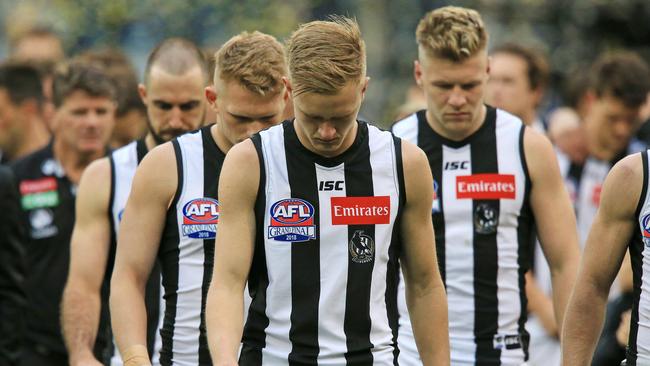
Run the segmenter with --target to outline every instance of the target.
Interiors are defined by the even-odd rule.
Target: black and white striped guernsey
[[[144,139],[140,139],[112,152],[109,156],[111,171],[111,187],[109,203],[109,212],[111,229],[111,242],[108,266],[112,270],[119,226],[131,188],[136,169],[148,151]],[[145,299],[148,322],[147,329],[147,342],[148,350],[155,365],[160,349],[160,340],[158,333],[160,318],[161,293],[160,288],[160,269],[156,263],[146,286]],[[121,366],[122,362],[117,347],[113,341],[111,356],[111,366]]]
[[[255,251],[249,282],[252,300],[244,330],[240,365],[396,365],[398,255],[400,250],[398,230],[404,198],[401,140],[364,122],[359,122],[357,135],[351,147],[337,157],[326,158],[309,151],[298,141],[292,120],[261,132],[252,138],[260,160],[260,184],[256,204],[256,234]]]
[[[436,237],[437,255],[441,272],[447,291],[452,365],[520,365],[527,360],[528,334],[525,329],[526,314],[525,275],[530,261],[532,215],[529,205],[530,182],[523,150],[524,127],[519,119],[503,111],[488,107],[484,123],[477,131],[463,141],[448,140],[435,132],[427,122],[424,110],[394,124],[393,133],[416,144],[427,153],[434,180],[434,196],[432,200],[432,214]],[[399,342],[403,364],[418,364],[418,357],[405,304],[404,286],[401,280],[399,293],[400,319]]]
[[[164,290],[165,314],[161,330],[162,344],[160,355],[161,366],[178,365],[182,366],[211,365],[206,336],[204,308],[210,279],[212,274],[215,240],[219,214],[217,195],[218,179],[225,155],[217,146],[210,132],[210,125],[181,136],[171,141],[175,152],[178,177],[177,190],[167,214],[158,255],[162,268],[162,278]]]
[[[633,273],[633,302],[631,314],[631,323],[626,357],[628,366],[643,365],[650,364],[650,291],[648,287],[650,280],[650,258],[648,254],[650,246],[650,196],[648,192],[650,164],[648,157],[648,150],[641,152],[643,168],[643,187],[636,210],[636,216],[638,220],[638,228],[635,232],[629,245],[629,249]]]

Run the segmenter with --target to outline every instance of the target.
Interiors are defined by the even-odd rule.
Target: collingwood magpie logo
[[[485,203],[480,203],[482,204],[477,205],[474,213],[474,229],[476,233],[481,234],[492,234],[496,232],[498,224],[498,209],[489,204]]]
[[[356,230],[353,235],[349,243],[349,251],[351,256],[351,260],[356,263],[367,263],[372,261],[374,257],[375,245],[373,239],[369,236],[365,234],[362,230]]]

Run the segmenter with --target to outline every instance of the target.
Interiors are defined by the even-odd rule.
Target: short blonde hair
[[[304,93],[335,94],[351,81],[360,81],[366,75],[366,57],[365,44],[361,37],[360,29],[356,21],[342,16],[331,16],[328,21],[314,21],[301,25],[291,36],[287,42],[287,56],[294,97]]]
[[[428,55],[458,61],[462,61],[473,56],[479,52],[486,49],[488,35],[480,15],[477,11],[461,7],[447,6],[429,12],[419,22],[416,32],[416,39],[418,44]]]
[[[215,70],[214,83],[217,84],[218,79],[225,81],[236,81],[250,91],[262,96],[275,94],[281,92],[284,88],[282,77],[287,75],[287,70],[284,49],[274,36],[255,31],[251,33],[243,32],[227,41],[215,54]]]

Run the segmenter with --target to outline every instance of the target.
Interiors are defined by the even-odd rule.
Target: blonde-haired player
[[[149,365],[144,336],[146,319],[142,294],[143,287],[155,259],[160,260],[163,285],[165,290],[165,315],[161,330],[162,344],[160,365],[211,365],[206,339],[204,309],[214,254],[214,241],[219,223],[219,205],[217,187],[222,164],[226,154],[234,145],[263,128],[279,123],[288,95],[282,81],[287,72],[283,47],[271,36],[257,32],[236,35],[219,49],[216,55],[216,67],[214,85],[206,88],[205,95],[217,114],[217,123],[180,137],[151,151],[142,162],[137,171],[120,230],[115,266],[111,287],[111,311],[114,334],[126,365]]]
[[[533,221],[537,226],[537,231],[552,273],[556,315],[560,325],[574,277],[578,258],[577,237],[572,209],[560,175],[551,144],[541,135],[524,126],[520,120],[512,115],[484,104],[485,86],[488,79],[487,32],[478,12],[458,7],[443,7],[428,13],[421,19],[416,32],[418,55],[414,72],[417,83],[424,89],[428,107],[396,123],[393,127],[394,134],[419,145],[427,155],[433,175],[435,194],[430,211],[435,229],[438,263],[446,287],[449,306],[449,324],[452,365],[522,365],[528,358],[528,335],[525,329],[526,312],[525,273],[529,268]],[[411,324],[417,327],[417,320],[409,321],[401,291],[399,344],[401,364],[418,364],[416,348],[411,335]]]
[[[288,39],[287,50],[290,78],[285,80],[294,102],[295,119],[261,132],[233,149],[225,161],[219,189],[221,204],[220,230],[216,245],[215,266],[206,313],[211,352],[216,365],[394,365],[397,360],[397,283],[400,258],[406,274],[409,308],[416,322],[415,333],[425,365],[449,365],[446,300],[436,263],[429,200],[432,194],[432,182],[425,156],[415,146],[356,119],[368,85],[365,67],[365,47],[356,21],[336,16],[329,21],[315,21],[303,25]],[[242,316],[242,292],[247,281],[253,297],[244,328]],[[243,331],[243,344],[239,362],[236,355]]]

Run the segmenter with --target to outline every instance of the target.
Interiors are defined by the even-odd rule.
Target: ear
[[[147,93],[146,88],[144,84],[140,83],[139,85],[138,83],[138,93],[142,101],[146,106],[147,103]]]
[[[489,76],[490,70],[490,66],[492,58],[491,56],[488,56],[487,61],[486,70],[486,72]]]
[[[288,102],[289,98],[290,98],[290,94],[289,89],[285,87],[285,89],[283,93],[283,99],[285,103]]]
[[[208,86],[204,88],[204,93],[209,105],[214,108],[216,107],[217,93],[217,92],[214,86]]]
[[[293,94],[291,82],[285,75],[284,77],[283,75],[282,80],[289,94],[289,96],[293,97]]]
[[[363,79],[362,89],[361,90],[362,98],[365,97],[365,94],[367,90],[370,79],[370,77],[366,77],[364,81]]]
[[[584,105],[586,113],[588,113],[592,109],[594,104],[598,98],[593,90],[588,90],[584,95],[582,98]]]
[[[422,87],[422,72],[421,65],[418,60],[414,60],[414,78],[418,86]]]
[[[27,116],[32,116],[37,115],[40,113],[38,103],[32,98],[24,100],[21,104],[20,102],[19,107],[22,115]]]

